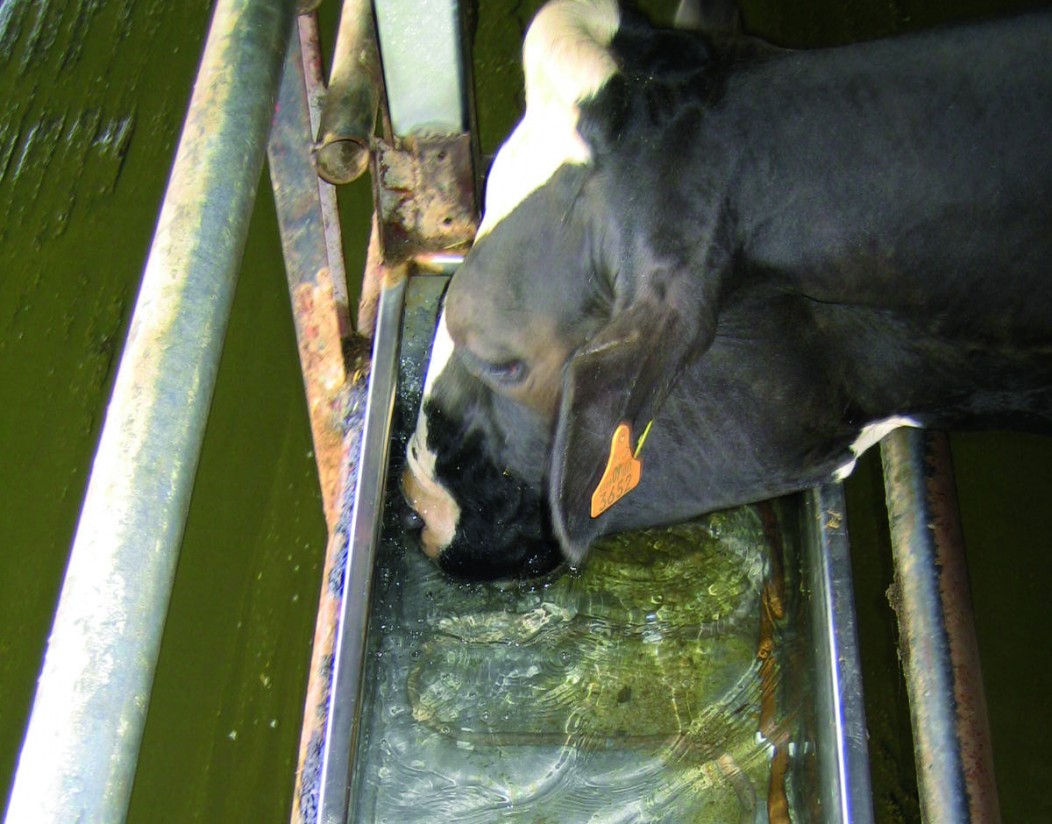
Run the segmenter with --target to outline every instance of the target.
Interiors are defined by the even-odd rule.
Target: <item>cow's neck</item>
[[[1046,283],[1052,269],[1052,157],[1045,147],[1052,115],[1052,70],[1045,54],[1050,27],[1046,19],[1028,27],[1025,21],[1010,21],[1012,60],[1005,60],[1005,47],[990,49],[988,30],[961,30],[948,48],[919,36],[812,54],[792,54],[769,60],[730,83],[720,120],[741,145],[732,190],[742,238],[743,256],[752,269],[818,301],[893,310],[923,318],[942,335],[974,335],[976,340],[1052,340],[1052,308]]]

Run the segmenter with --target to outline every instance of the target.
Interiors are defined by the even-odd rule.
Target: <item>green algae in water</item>
[[[564,576],[538,594],[530,592],[524,604],[501,603],[440,618],[431,637],[423,644],[421,662],[410,671],[408,687],[414,718],[460,740],[476,742],[556,743],[578,737],[592,746],[650,743],[688,732],[709,706],[733,690],[755,660],[758,625],[758,599],[764,568],[762,535],[751,509],[694,524],[616,536],[598,544],[581,574]],[[729,540],[717,537],[729,526]]]
[[[628,630],[641,627],[652,632],[655,621],[670,632],[715,633],[739,624],[753,609],[765,569],[764,538],[759,520],[751,508],[714,514],[701,521],[667,528],[628,533],[603,538],[592,550],[583,573],[566,579],[569,599],[590,616],[617,620]]]
[[[579,573],[563,575],[546,586],[498,587],[450,583],[401,536],[385,538],[374,617],[381,629],[370,674],[369,717],[364,723],[358,766],[357,818],[378,821],[539,821],[732,822],[765,820],[770,747],[757,737],[762,689],[757,649],[768,549],[757,511],[745,508],[665,530],[650,530],[602,540]]]

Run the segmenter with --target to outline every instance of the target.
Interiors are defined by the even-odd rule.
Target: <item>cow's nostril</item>
[[[548,575],[563,564],[564,559],[560,552],[555,545],[545,542],[526,557],[523,569],[523,573],[528,577],[535,578],[541,578]]]
[[[406,505],[403,509],[401,516],[402,523],[405,528],[412,531],[417,531],[422,530],[425,524],[423,518],[410,506]]]
[[[401,495],[397,496],[397,508],[399,519],[405,528],[412,531],[421,531],[425,525],[424,520],[415,509],[407,492],[407,481],[412,477],[407,469],[401,477],[400,484]]]

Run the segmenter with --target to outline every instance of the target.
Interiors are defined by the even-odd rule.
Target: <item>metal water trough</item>
[[[804,678],[813,701],[802,713],[815,722],[800,734],[801,745],[814,755],[818,774],[805,779],[799,789],[811,795],[825,822],[873,822],[863,693],[855,626],[846,512],[841,486],[825,486],[800,496],[798,529],[808,640],[799,659],[787,663],[784,678]],[[369,634],[370,593],[364,586],[371,581],[365,561],[360,567],[345,578],[341,625],[336,628],[336,655],[332,668],[332,684],[324,711],[330,718],[321,741],[314,732],[304,735],[321,750],[306,746],[295,823],[356,821],[356,757],[365,716],[371,709],[363,680],[367,652],[373,649]],[[361,460],[377,460],[390,444],[397,363],[407,357],[402,346],[404,334],[420,334],[419,321],[406,310],[407,303],[432,307],[439,290],[427,276],[404,281],[383,290],[374,351],[373,381]],[[375,559],[383,522],[383,497],[372,484],[362,485],[352,502],[356,527],[350,542],[349,557]],[[308,726],[317,708],[308,706]],[[417,350],[407,356],[419,357]]]

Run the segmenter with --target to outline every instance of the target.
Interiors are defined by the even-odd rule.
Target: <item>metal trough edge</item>
[[[334,646],[324,737],[321,748],[317,792],[316,822],[343,824],[347,819],[349,789],[353,772],[353,757],[357,739],[365,646],[375,553],[383,514],[383,494],[386,481],[400,339],[400,327],[407,281],[402,278],[382,288],[357,470],[353,484],[346,483],[340,522],[330,540],[346,543],[344,562],[334,570],[336,579],[329,582],[341,593]],[[304,820],[311,821],[309,807],[300,800]]]
[[[822,486],[804,493],[803,551],[806,580],[811,595],[810,610],[811,633],[816,664],[816,705],[833,707],[833,713],[817,714],[816,744],[824,796],[820,799],[825,821],[831,824],[869,824],[873,821],[872,796],[860,660],[856,626],[845,502],[842,484]]]

